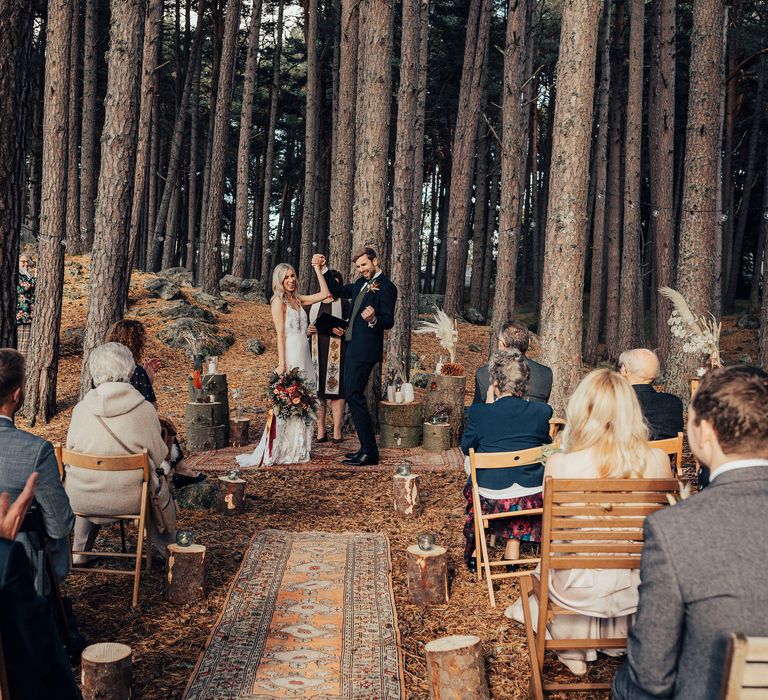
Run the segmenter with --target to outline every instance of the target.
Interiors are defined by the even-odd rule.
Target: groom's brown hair
[[[352,259],[353,263],[357,261],[360,258],[364,256],[368,257],[369,260],[372,261],[378,257],[376,252],[373,248],[369,247],[362,247],[356,251],[353,255]]]

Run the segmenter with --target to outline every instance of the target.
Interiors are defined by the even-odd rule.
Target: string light
[[[658,209],[654,209],[652,213],[653,217],[656,218],[658,217],[660,213]]]

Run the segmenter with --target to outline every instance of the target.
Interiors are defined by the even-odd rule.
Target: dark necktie
[[[360,309],[364,297],[368,291],[369,283],[365,282],[355,299],[349,323],[345,332],[345,338],[347,342],[351,341],[354,321]]]

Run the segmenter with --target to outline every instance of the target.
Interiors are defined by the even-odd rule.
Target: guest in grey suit
[[[548,367],[526,357],[530,370],[529,387],[527,393],[523,398],[531,402],[547,403],[551,392],[552,384],[552,370]],[[497,340],[497,350],[505,350],[516,348],[525,355],[529,346],[529,332],[526,326],[519,321],[508,321],[501,327]],[[475,376],[475,391],[473,400],[474,404],[487,402],[490,383],[489,364],[486,364],[477,369]]]
[[[0,492],[8,492],[13,499],[21,493],[28,478],[33,471],[39,474],[35,496],[35,501],[42,514],[56,575],[61,581],[66,576],[69,566],[69,549],[68,536],[74,525],[75,517],[59,476],[57,461],[51,443],[37,436],[16,428],[14,424],[14,415],[24,403],[24,356],[14,349],[0,349]],[[25,547],[30,562],[38,593],[46,594],[40,555],[42,545],[35,533],[21,532],[16,539]]]
[[[645,543],[642,554],[640,596],[637,618],[628,638],[628,660],[614,678],[613,697],[618,700],[641,700],[658,697],[703,700],[719,698],[730,633],[742,633],[748,636],[768,636],[768,559],[766,555],[768,492],[768,374],[759,368],[736,366],[710,372],[705,376],[689,407],[688,438],[694,456],[710,468],[710,486],[687,500],[649,516],[645,524]]]

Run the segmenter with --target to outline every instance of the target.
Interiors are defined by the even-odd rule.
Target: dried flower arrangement
[[[413,332],[420,334],[433,333],[438,339],[441,347],[449,353],[450,362],[443,364],[440,373],[444,375],[457,376],[462,376],[467,373],[462,364],[456,362],[456,352],[458,344],[458,334],[457,321],[453,320],[441,309],[435,307],[434,321],[421,321],[419,326]]]
[[[722,325],[710,312],[708,319],[704,316],[696,317],[690,309],[684,297],[677,291],[668,287],[660,287],[659,293],[673,303],[673,309],[668,322],[672,335],[683,341],[683,352],[689,354],[708,355],[708,364],[711,369],[722,366],[719,348],[719,342]]]

